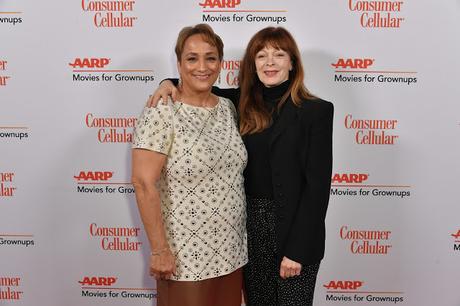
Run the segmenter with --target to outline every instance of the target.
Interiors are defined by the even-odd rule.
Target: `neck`
[[[264,99],[266,100],[270,100],[272,101],[281,99],[281,97],[285,94],[289,87],[291,82],[290,80],[286,80],[280,84],[270,87],[266,87],[264,86],[262,90]]]
[[[184,84],[182,84],[178,87],[179,93],[179,100],[183,102],[186,101],[188,105],[189,104],[196,106],[207,107],[205,106],[210,106],[214,101],[213,96],[211,92],[211,89],[204,91],[199,91],[191,89],[191,88]]]

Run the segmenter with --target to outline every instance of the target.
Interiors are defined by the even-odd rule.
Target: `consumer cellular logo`
[[[2,87],[6,87],[8,84],[11,78],[12,77],[8,75],[7,68],[8,61],[0,59],[0,88]]]
[[[215,83],[220,86],[223,85],[231,87],[237,87],[239,84],[238,75],[241,63],[241,60],[223,60],[221,64],[221,71],[218,79]]]
[[[361,27],[369,29],[370,28],[378,29],[387,28],[400,28],[405,20],[405,18],[400,16],[401,13],[404,6],[404,1],[393,1],[357,0],[348,0],[348,10],[359,16],[359,23]]]
[[[369,179],[372,176],[368,173],[334,173],[331,180],[331,196],[337,196],[348,197],[352,196],[369,197],[383,197],[400,198],[402,199],[411,197],[411,185],[386,183],[382,182],[376,182],[373,174],[370,182]]]
[[[376,63],[376,60],[372,58],[338,58],[337,61],[330,64],[334,69],[334,82],[339,83],[352,83],[375,84],[402,84],[411,85],[416,84],[418,80],[416,76],[418,72],[401,69],[390,69],[375,67]]]
[[[89,233],[92,238],[99,240],[99,247],[104,251],[127,251],[131,252],[136,251],[141,251],[142,242],[138,240],[141,231],[139,227],[114,227],[100,226],[95,223],[91,223],[89,227]]]
[[[351,114],[347,114],[344,119],[344,127],[348,130],[353,131],[353,139],[355,144],[362,145],[396,145],[399,137],[396,133],[399,126],[399,121],[396,119],[378,119],[356,118]]]
[[[0,172],[0,198],[6,198],[15,197],[17,188],[14,182],[15,178],[15,173],[13,172]]]
[[[326,289],[325,301],[348,302],[362,303],[366,304],[369,302],[392,303],[402,303],[404,300],[404,292],[400,291],[394,291],[374,290],[366,288],[368,283],[361,280],[331,280],[322,286]]]
[[[85,276],[77,283],[81,285],[81,297],[94,298],[98,300],[103,299],[142,299],[150,301],[158,296],[155,288],[138,288],[126,286],[120,283],[119,277],[113,276]]]
[[[85,115],[84,122],[86,127],[97,131],[96,136],[97,141],[102,144],[113,143],[131,143],[133,139],[133,129],[135,126],[137,119],[136,117],[105,117],[97,116],[92,113],[88,113]]]
[[[287,22],[287,15],[286,17],[287,10],[283,9],[260,7],[257,8],[253,6],[254,1],[228,0],[203,0],[196,3],[202,10],[202,22],[206,22],[210,23],[214,22],[223,23],[272,23],[281,24]]]
[[[138,17],[134,15],[134,12],[136,4],[136,0],[103,1],[97,0],[95,1],[81,0],[81,7],[82,11],[92,16],[92,23],[95,28],[130,28],[135,27]]]
[[[22,284],[22,278],[17,276],[12,277],[10,276],[1,276],[0,274],[0,301],[19,301],[23,299],[23,296],[24,292],[21,288]]]
[[[346,224],[340,228],[339,235],[340,239],[348,243],[348,249],[352,254],[359,255],[388,255],[393,247],[391,243],[392,231],[388,230],[379,230],[357,229],[349,228]]]
[[[72,81],[75,82],[138,82],[148,83],[155,80],[152,69],[122,68],[113,67],[113,59],[106,57],[78,57],[71,60],[68,64],[72,69]]]

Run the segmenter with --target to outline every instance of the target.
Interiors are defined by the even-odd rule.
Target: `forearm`
[[[216,94],[215,95],[224,97],[230,99],[237,107],[239,100],[240,92],[239,88],[222,88],[214,86],[212,88],[212,93]],[[160,80],[160,84],[164,81],[170,81],[173,85],[177,87],[179,83],[179,79],[175,78],[168,78],[161,81]]]
[[[145,183],[133,181],[133,185],[135,189],[136,197],[138,208],[150,245],[152,251],[157,252],[169,247],[169,245],[167,241],[161,209],[161,202],[159,192],[155,186],[149,186]]]

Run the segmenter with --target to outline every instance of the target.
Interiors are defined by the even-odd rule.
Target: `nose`
[[[198,65],[198,69],[201,71],[207,70],[206,69],[206,60],[204,59],[199,59]]]
[[[269,54],[267,56],[266,65],[269,66],[273,65],[273,55]]]

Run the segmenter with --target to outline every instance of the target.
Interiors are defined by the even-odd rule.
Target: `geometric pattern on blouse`
[[[243,266],[247,261],[246,206],[243,172],[247,162],[247,153],[237,127],[236,111],[233,104],[230,100],[220,97],[217,105],[211,108],[197,107],[180,102],[158,103],[156,108],[144,108],[134,131],[133,148],[142,148],[166,154],[168,157],[157,185],[160,195],[162,213],[167,239],[176,260],[177,275],[172,277],[173,280],[186,281],[197,281],[228,274]]]

